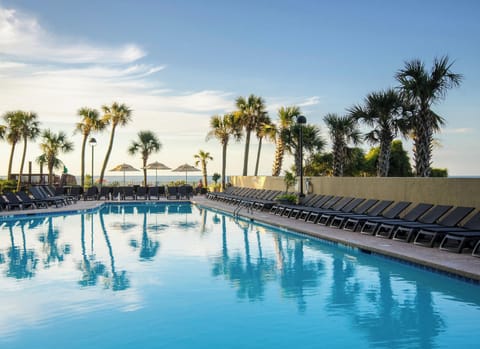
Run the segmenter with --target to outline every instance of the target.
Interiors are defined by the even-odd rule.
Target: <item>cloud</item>
[[[90,43],[77,41],[72,43],[72,38],[63,38],[48,32],[39,24],[36,18],[19,12],[13,9],[8,9],[0,7],[0,54],[10,57],[32,61],[42,61],[64,63],[131,63],[145,56],[146,52],[136,45],[128,43],[118,47],[103,47]]]
[[[443,129],[442,132],[444,134],[462,134],[473,133],[474,131],[474,129],[472,128],[455,128],[453,129]]]

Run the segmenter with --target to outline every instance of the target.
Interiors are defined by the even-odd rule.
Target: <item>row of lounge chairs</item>
[[[56,195],[56,194],[53,188],[46,186],[37,186],[29,188],[29,193],[21,191],[15,193],[11,192],[4,192],[0,197],[0,210],[30,209],[45,208],[55,205],[55,207],[63,206],[74,203],[77,199],[75,197],[67,195]]]
[[[275,191],[250,189],[246,188],[234,188],[222,193],[209,193],[207,198],[243,207],[261,210],[268,210],[271,214],[316,224],[350,231],[373,236],[405,242],[412,242],[416,245],[428,247],[438,246],[442,250],[460,253],[466,249],[472,250],[472,255],[480,258],[480,212],[471,207],[453,207],[449,205],[433,205],[425,203],[414,204],[404,201],[395,202],[388,200],[382,200],[310,194],[303,198],[298,205],[280,203],[273,199],[281,192]]]
[[[137,187],[125,186],[115,187],[103,186],[99,189],[96,187],[92,187],[87,189],[83,196],[84,200],[129,200],[127,199],[136,200],[160,200],[161,198],[172,199],[189,199],[194,193],[192,185],[184,185],[182,186],[169,186]]]

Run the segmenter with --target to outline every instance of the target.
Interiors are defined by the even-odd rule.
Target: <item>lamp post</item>
[[[91,160],[92,161],[91,166],[92,173],[91,176],[91,185],[93,188],[94,184],[94,149],[97,144],[97,143],[96,139],[92,137],[91,139],[90,137],[89,143],[91,147],[92,151]]]
[[[300,190],[299,197],[302,198],[304,197],[303,186],[303,125],[305,125],[307,121],[305,116],[301,115],[299,115],[296,120],[296,121],[299,126],[299,145],[300,165]]]

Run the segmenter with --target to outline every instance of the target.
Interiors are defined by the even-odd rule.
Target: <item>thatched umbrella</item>
[[[146,166],[146,169],[154,169],[156,174],[156,178],[155,183],[156,187],[158,185],[157,176],[157,171],[160,170],[168,170],[172,169],[162,163],[156,161],[156,162],[151,163]]]
[[[187,184],[187,173],[190,172],[197,172],[201,171],[201,170],[193,166],[186,163],[182,165],[171,171],[176,172],[185,172],[185,181]]]
[[[128,164],[123,163],[123,164],[118,165],[109,171],[114,172],[123,172],[124,185],[124,187],[126,182],[125,179],[125,172],[141,171]]]

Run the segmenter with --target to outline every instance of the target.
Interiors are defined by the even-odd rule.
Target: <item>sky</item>
[[[338,1],[277,0],[237,1],[205,0],[149,1],[145,0],[127,1],[0,0],[0,114],[13,110],[36,111],[42,128],[66,132],[76,149],[71,153],[59,155],[71,174],[80,174],[81,135],[72,133],[80,117],[76,114],[80,107],[100,108],[115,101],[127,104],[133,111],[131,124],[117,129],[114,147],[107,169],[124,162],[141,168],[141,157],[128,155],[127,150],[139,131],[150,130],[156,133],[162,144],[161,152],[151,155],[149,162],[158,161],[174,168],[184,163],[194,164],[194,155],[200,150],[208,151],[214,158],[208,165],[209,174],[221,171],[221,147],[216,139],[206,140],[211,116],[234,111],[236,97],[254,94],[264,98],[271,120],[276,121],[279,106],[298,105],[309,122],[318,126],[327,142],[326,151],[332,149],[323,119],[327,113],[345,114],[348,108],[363,101],[368,93],[398,86],[393,76],[410,59],[421,59],[430,68],[435,57],[448,55],[453,62],[453,71],[464,75],[461,86],[449,91],[445,99],[433,106],[434,111],[445,118],[446,124],[436,136],[437,144],[433,151],[433,167],[447,168],[451,176],[479,176],[480,172],[480,48],[477,41],[480,36],[480,2],[474,0]],[[229,145],[227,157],[227,175],[237,175],[242,173],[244,142]],[[94,169],[97,177],[107,149],[110,129],[94,136],[96,140]],[[259,175],[270,175],[273,162],[274,144],[264,142]],[[29,143],[27,161],[32,161],[34,173],[39,170],[34,160],[40,155],[38,141]],[[0,176],[6,176],[10,146],[4,141],[0,141],[0,155],[6,160],[0,168]],[[249,175],[253,174],[258,142],[253,137],[249,158]],[[13,171],[18,172],[22,146],[15,154]],[[91,153],[86,149],[86,173],[91,173]],[[411,140],[402,140],[411,157]],[[285,167],[294,159],[287,157]],[[169,170],[158,174],[173,175]]]

